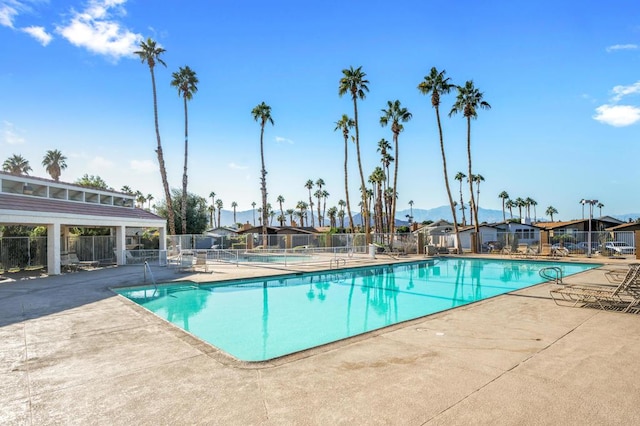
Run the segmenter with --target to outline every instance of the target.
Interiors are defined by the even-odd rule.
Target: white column
[[[125,243],[126,235],[126,226],[115,226],[116,240],[116,261],[117,265],[124,265],[124,259],[123,254],[126,247]]]
[[[159,228],[159,250],[166,250],[166,228],[167,227],[163,226]]]
[[[61,246],[61,228],[60,223],[47,224],[47,265],[48,275],[59,275],[61,272],[60,258]]]

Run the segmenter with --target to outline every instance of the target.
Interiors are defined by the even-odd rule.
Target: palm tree
[[[134,192],[128,185],[124,185],[120,190],[120,191],[129,195],[133,195],[134,193]]]
[[[386,195],[389,191],[389,184],[390,178],[386,178],[390,176],[389,167],[392,162],[394,162],[394,158],[390,155],[389,151],[393,149],[390,144],[386,139],[382,138],[378,143],[377,151],[381,153],[381,162],[383,166],[385,173],[384,185],[383,192]],[[386,217],[385,223],[389,224],[391,220],[391,199],[385,196],[385,206],[384,210]]]
[[[341,220],[341,228],[344,229],[344,220],[345,216],[344,209],[347,204],[344,200],[340,199],[338,202],[338,207],[339,205],[340,209],[338,213],[338,216]]]
[[[285,214],[289,216],[290,224],[290,226],[293,226],[293,216],[295,212],[295,210],[293,209],[287,209],[285,213]]]
[[[550,216],[552,222],[554,221],[553,216],[553,215],[558,213],[557,209],[554,207],[552,206],[548,206],[545,212],[546,215]]]
[[[233,201],[232,200],[231,206],[233,209],[233,223],[235,224],[237,223],[236,216],[236,210],[238,206],[237,202]]]
[[[223,202],[219,197],[216,201],[217,215],[218,228],[222,226],[221,221],[221,212],[223,208]]]
[[[521,221],[522,219],[522,206],[523,208],[526,204],[526,203],[521,197],[517,197],[515,201],[515,208],[516,206],[519,210],[519,217]]]
[[[340,120],[335,123],[336,127],[333,131],[342,130],[344,141],[344,170],[345,188],[346,206],[349,219],[349,228],[351,232],[353,232],[354,224],[350,206],[348,183],[348,147],[349,129],[353,128],[355,124],[353,120],[349,118],[346,114],[343,114]],[[344,223],[343,226],[344,229]]]
[[[604,207],[604,204],[600,202],[597,202],[599,203],[595,206],[599,209],[599,216],[602,217],[602,207]]]
[[[259,121],[261,126],[260,143],[261,165],[262,165],[261,172],[261,182],[262,204],[262,227],[263,241],[266,242],[267,234],[266,226],[267,220],[267,197],[266,176],[267,172],[265,167],[264,154],[263,137],[265,124],[269,121],[273,126],[274,122],[271,116],[271,107],[263,102],[256,106],[252,111],[252,115],[255,121]]]
[[[481,182],[485,180],[483,176],[479,174],[475,175],[473,175],[473,179],[476,184],[476,192],[477,196],[475,201],[476,203],[476,209],[478,208],[479,204],[480,184]],[[476,222],[477,220],[477,214],[476,216]]]
[[[66,160],[67,158],[58,150],[48,150],[45,155],[43,159],[42,164],[46,169],[47,173],[51,176],[53,180],[58,181],[61,174],[61,171],[67,168]]]
[[[283,196],[281,195],[279,195],[276,200],[279,204],[281,215],[279,216],[280,224],[281,227],[284,226],[284,221],[286,220],[283,209],[283,202],[285,202],[285,200]],[[280,221],[280,217],[282,218]]]
[[[148,202],[148,206],[149,212],[151,209],[151,202],[154,198],[152,194],[148,194],[147,193],[146,200]],[[183,232],[184,233],[187,231]],[[186,212],[185,213],[186,215]]]
[[[13,155],[3,162],[3,170],[13,175],[19,175],[17,176],[25,175],[29,175],[29,171],[33,171],[28,163],[30,162],[20,155],[13,154]]]
[[[181,201],[182,223],[182,233],[186,235],[187,221],[186,213],[187,205],[187,186],[188,176],[187,172],[188,146],[188,114],[187,101],[192,99],[193,95],[197,90],[198,79],[195,72],[187,66],[180,67],[178,72],[171,73],[173,78],[170,84],[178,89],[178,95],[183,97],[184,104],[185,132],[184,155],[184,163],[182,183],[182,197]]]
[[[361,66],[354,69],[352,66],[348,69],[342,69],[343,76],[339,82],[339,86],[338,93],[340,97],[348,93],[350,94],[353,102],[356,151],[361,184],[360,188],[364,214],[363,219],[365,227],[365,234],[366,242],[370,243],[370,232],[369,210],[367,202],[366,189],[366,184],[363,171],[360,152],[359,128],[357,102],[357,99],[365,99],[369,81],[365,79],[366,75],[362,70]]]
[[[390,124],[393,136],[395,155],[394,167],[393,190],[391,205],[391,215],[389,223],[390,230],[390,234],[393,235],[395,231],[395,220],[397,193],[397,182],[399,159],[399,148],[398,139],[399,133],[403,131],[404,127],[402,123],[406,123],[412,118],[412,114],[406,108],[402,107],[399,100],[387,101],[387,109],[380,110],[383,114],[380,119],[380,124],[384,127]]]
[[[323,227],[324,225],[324,221],[326,209],[326,203],[327,199],[330,194],[326,190],[322,190],[321,193],[321,194],[323,201],[322,215],[323,221]]]
[[[320,195],[316,198],[318,198],[318,204],[317,208],[318,214],[318,226],[324,226],[324,212],[321,216],[321,204],[322,192],[322,188],[325,184],[324,179],[320,178],[316,180],[315,184],[317,185],[318,189]]]
[[[473,86],[473,81],[470,80],[465,83],[465,86],[457,86],[458,94],[455,102],[449,114],[451,116],[457,113],[462,113],[467,121],[467,145],[468,167],[471,212],[474,217],[475,231],[477,235],[479,231],[478,214],[477,206],[474,198],[472,176],[471,137],[471,118],[477,118],[477,109],[491,109],[490,104],[483,100],[483,93]]]
[[[462,183],[463,179],[467,177],[464,173],[460,172],[459,172],[455,175],[454,179],[459,181],[460,201],[460,205],[464,206],[462,187]],[[466,217],[463,208],[462,213],[462,225],[466,227]],[[454,226],[455,224],[456,220],[454,215]]]
[[[313,206],[312,195],[311,191],[314,186],[313,180],[309,179],[310,180],[307,180],[304,186],[308,191],[309,199],[309,203],[308,205],[312,207]],[[311,208],[311,226],[315,226],[314,215],[313,208]]]
[[[535,220],[535,207],[537,204],[537,202],[533,199],[529,197],[528,196],[525,200],[526,205],[527,207],[527,211],[529,219],[530,219],[531,216],[530,211],[531,207],[534,207],[534,222]]]
[[[296,208],[300,210],[299,214],[300,220],[300,227],[304,227],[304,217],[306,216],[306,212],[309,206],[306,202],[302,201],[300,201],[296,204]]]
[[[330,219],[330,227],[332,228],[336,228],[336,218],[338,211],[338,209],[334,206],[335,207],[330,207],[327,213]]]
[[[155,129],[157,140],[157,146],[156,150],[165,196],[169,228],[169,232],[172,236],[176,234],[174,213],[170,189],[167,177],[162,147],[158,121],[158,115],[155,76],[154,70],[156,63],[166,66],[164,61],[160,57],[166,50],[157,46],[155,41],[150,38],[140,43],[140,50],[133,53],[138,55],[143,63],[147,63],[150,71],[152,83],[154,116]]]
[[[252,205],[253,215],[253,224],[255,227],[255,210],[256,202],[252,202],[251,205]]]
[[[450,93],[454,85],[449,82],[449,78],[445,76],[446,70],[439,71],[434,67],[432,67],[429,75],[424,77],[424,80],[418,86],[418,90],[425,95],[431,95],[431,103],[436,113],[443,168],[444,179],[451,210],[457,243],[457,247],[461,247],[461,245],[457,222],[456,211],[449,184],[447,166],[443,138],[443,134],[439,112],[440,100],[441,95]],[[463,212],[463,225],[465,224],[464,211]],[[463,205],[461,197],[461,204]]]
[[[505,205],[509,210],[510,214],[510,218],[513,219],[513,213],[512,209],[515,207],[517,207],[517,205],[513,200],[509,199],[508,199],[505,204]]]
[[[213,216],[215,208],[212,204],[211,206],[208,206],[207,209],[209,213],[210,217],[210,225],[213,229],[214,225],[214,216]]]
[[[506,191],[502,191],[498,196],[502,201],[503,221],[507,222],[506,221],[505,204],[509,197],[508,193]]]

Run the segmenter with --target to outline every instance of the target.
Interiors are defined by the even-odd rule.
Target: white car
[[[605,242],[605,249],[610,251],[614,254],[635,254],[635,247],[631,246],[624,242],[620,241],[614,241],[610,242]]]

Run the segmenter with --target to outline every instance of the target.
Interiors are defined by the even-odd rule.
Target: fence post
[[[638,252],[638,248],[640,244],[640,232],[639,230],[635,230],[637,231],[634,231],[634,246],[636,249],[636,254],[635,252],[636,259],[640,259],[640,253]]]

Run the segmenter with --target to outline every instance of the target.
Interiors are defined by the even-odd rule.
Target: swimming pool
[[[456,307],[543,282],[538,270],[551,266],[560,267],[566,276],[600,266],[592,264],[451,258],[373,267],[336,270],[197,285],[188,283],[115,289],[119,293],[165,319],[243,361],[264,361],[364,333],[394,324]]]

